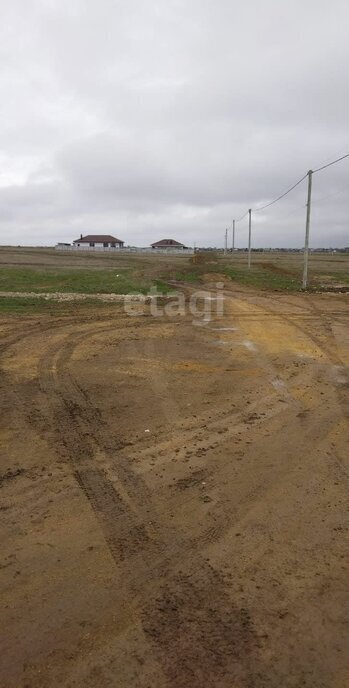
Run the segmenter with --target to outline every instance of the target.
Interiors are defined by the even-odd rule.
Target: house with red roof
[[[187,249],[187,247],[181,243],[175,240],[171,239],[163,239],[158,241],[151,244],[152,249]]]

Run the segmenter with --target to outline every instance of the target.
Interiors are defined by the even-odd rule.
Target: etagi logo
[[[125,298],[124,305],[125,312],[130,316],[135,316],[144,315],[146,311],[146,305],[149,305],[150,314],[154,317],[159,318],[164,316],[168,318],[181,316],[183,317],[189,314],[193,316],[192,324],[200,326],[210,322],[213,317],[216,319],[224,315],[224,283],[218,282],[215,285],[215,291],[198,290],[193,292],[188,296],[181,292],[165,295],[158,290],[156,286],[152,287],[146,295],[131,296],[129,299]]]

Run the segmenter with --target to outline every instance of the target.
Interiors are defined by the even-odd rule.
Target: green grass
[[[247,256],[241,255],[232,259],[221,257],[205,264],[188,265],[186,271],[182,268],[181,272],[176,274],[175,277],[178,281],[201,284],[203,274],[213,273],[227,277],[239,284],[264,290],[277,291],[300,291],[302,287],[302,281],[303,265],[298,255],[289,257],[283,256],[266,260],[264,255],[253,254],[251,269],[247,268]],[[338,264],[333,261],[320,260],[311,256],[309,267],[308,290],[313,291],[326,290],[326,288],[342,284],[349,284],[349,270],[343,270],[345,263],[345,258],[338,260]]]
[[[20,297],[0,297],[0,314],[35,315],[45,314],[60,315],[79,313],[84,309],[110,307],[119,305],[111,303],[98,301],[87,299],[83,301],[66,302],[48,301],[40,298]]]
[[[0,291],[47,293],[59,292],[66,293],[82,293],[86,294],[103,293],[127,294],[134,293],[147,293],[151,286],[156,286],[166,294],[170,288],[161,280],[155,280],[131,270],[124,270],[119,273],[117,270],[105,269],[36,269],[24,267],[3,267],[0,271]]]
[[[333,274],[329,274],[329,278],[338,282],[343,282],[341,283],[349,284],[349,271],[346,272],[338,271],[337,272]]]
[[[299,290],[301,285],[299,277],[286,274],[279,273],[272,270],[261,268],[258,265],[253,267],[249,270],[246,268],[231,266],[224,266],[221,272],[232,280],[244,285],[264,289],[269,289],[279,291],[294,291]]]
[[[175,277],[176,280],[178,281],[193,282],[197,282],[200,277],[199,273],[195,268],[193,272],[193,269],[191,265],[190,270],[190,272],[185,272],[177,273]]]
[[[39,269],[28,267],[7,267],[0,268],[0,291],[44,294],[57,292],[91,294],[101,293],[130,294],[147,294],[152,287],[156,287],[158,291],[164,294],[171,292],[171,288],[162,280],[133,269],[119,271],[115,269]],[[50,314],[71,313],[94,307],[99,309],[107,306],[116,305],[109,302],[104,303],[93,299],[76,302],[47,301],[43,298],[17,297],[0,297],[0,313],[27,314],[38,314],[45,313]]]
[[[175,278],[179,281],[193,283],[202,283],[202,274],[215,273],[227,277],[234,281],[244,285],[263,289],[267,289],[281,291],[294,291],[301,288],[300,277],[296,274],[276,270],[272,268],[268,269],[257,264],[251,266],[250,270],[244,265],[237,265],[227,264],[224,259],[212,264],[207,264],[188,267],[188,272],[177,273]]]
[[[136,293],[146,294],[154,286],[163,294],[171,293],[170,280],[176,280],[200,288],[204,281],[202,276],[210,273],[227,278],[234,282],[251,288],[283,292],[301,291],[303,256],[297,253],[253,253],[251,270],[247,269],[247,253],[241,253],[225,256],[213,252],[207,255],[207,261],[203,264],[193,264],[188,257],[128,255],[114,257],[115,264],[111,265],[112,260],[102,255],[86,260],[86,256],[62,256],[53,251],[44,253],[37,250],[7,251],[2,249],[0,255],[3,265],[0,269],[0,291],[45,293],[66,292],[89,294],[102,293],[131,294]],[[309,264],[309,291],[326,289],[340,283],[349,285],[349,255],[337,255],[311,254]],[[0,299],[0,311],[5,312],[57,312],[68,307],[66,303],[48,302],[38,299]],[[85,302],[75,305],[77,309],[85,307]],[[75,261],[71,266],[67,263],[68,258]],[[40,265],[32,262],[41,260]],[[50,261],[57,261],[50,266]]]

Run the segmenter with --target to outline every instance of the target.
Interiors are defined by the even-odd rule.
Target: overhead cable
[[[313,173],[315,173],[321,171],[326,168],[339,162],[344,159],[349,157],[349,153],[325,165],[314,170],[313,169]]]
[[[287,195],[301,183],[307,177],[307,173],[298,181],[295,184],[282,194],[272,201],[268,203],[263,206],[253,209],[253,212],[257,212],[265,209],[276,203]]]
[[[252,208],[253,212],[258,212],[266,209],[273,205],[285,197],[292,191],[300,184],[304,181],[310,172],[315,173],[319,172],[349,157],[349,153],[348,153],[314,170],[312,170],[307,173],[298,181],[291,187],[275,199],[264,205],[253,209]],[[250,210],[247,210],[245,214],[234,222],[238,223],[246,217]]]

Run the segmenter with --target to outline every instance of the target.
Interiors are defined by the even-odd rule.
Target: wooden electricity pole
[[[249,214],[249,228],[248,247],[248,269],[250,269],[251,265],[251,215],[252,211],[250,208],[248,212]]]
[[[310,219],[311,211],[311,205],[312,183],[312,179],[313,171],[309,169],[308,174],[308,193],[307,202],[306,225],[305,235],[304,256],[304,264],[303,273],[302,288],[305,289],[307,288],[308,278],[308,267],[309,245]]]

